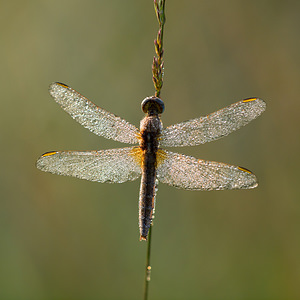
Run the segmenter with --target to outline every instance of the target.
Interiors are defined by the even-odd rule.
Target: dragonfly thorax
[[[155,115],[163,113],[164,109],[164,102],[160,99],[154,96],[150,97],[148,97],[143,100],[141,104],[141,108],[143,112],[148,114],[149,115]]]
[[[141,136],[140,143],[141,150],[152,149],[152,151],[156,152],[158,147],[158,139],[161,134],[162,128],[162,123],[158,115],[149,115],[151,116],[146,116],[141,120],[140,127],[140,134]]]

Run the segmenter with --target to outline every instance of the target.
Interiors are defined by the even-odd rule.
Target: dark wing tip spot
[[[240,167],[239,165],[238,169],[242,171],[246,172],[250,174],[252,174],[254,173],[249,170],[243,167]]]
[[[41,155],[41,157],[49,156],[53,155],[57,153],[57,151],[49,151],[51,152],[47,152]]]
[[[55,82],[54,84],[61,85],[62,87],[69,88],[69,86],[63,83],[59,82]]]
[[[250,97],[252,98],[247,98],[243,100],[244,103],[249,102],[250,102],[260,99],[256,97]]]

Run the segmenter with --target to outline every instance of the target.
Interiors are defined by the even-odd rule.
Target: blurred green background
[[[138,201],[139,181],[117,185],[101,184],[43,173],[35,169],[35,161],[41,153],[52,150],[94,150],[125,146],[94,135],[71,119],[54,101],[47,92],[48,85],[55,80],[66,83],[103,108],[124,118],[137,126],[143,115],[140,109],[140,100],[154,93],[151,77],[151,65],[154,52],[153,42],[158,28],[152,0],[78,1],[1,1],[1,45],[0,49],[1,71],[1,129],[0,285],[0,299],[17,299],[142,299],[146,243],[138,241]],[[160,184],[153,233],[151,299],[300,299],[299,279],[300,275],[299,119],[300,99],[300,1],[231,0],[227,1],[166,1],[167,20],[165,31],[165,79],[161,96],[167,106],[162,121],[168,125],[207,114],[244,98],[259,96],[267,102],[267,110],[260,118],[224,139],[200,146],[173,150],[200,158],[241,165],[253,171],[259,179],[260,186],[254,190],[211,192],[184,191]]]

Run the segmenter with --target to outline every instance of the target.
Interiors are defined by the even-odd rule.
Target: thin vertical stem
[[[151,266],[150,262],[151,252],[151,240],[152,226],[150,226],[148,236],[147,250],[146,263],[145,277],[144,286],[144,300],[147,300],[148,298],[149,282],[151,278]]]
[[[155,11],[159,25],[159,29],[158,32],[157,37],[154,41],[155,50],[157,57],[154,56],[152,65],[153,81],[155,89],[155,96],[159,98],[163,83],[164,68],[163,55],[164,51],[163,46],[163,38],[165,19],[166,21],[165,14],[165,0],[154,0],[154,5]],[[147,245],[146,267],[145,271],[144,292],[144,300],[148,300],[149,288],[149,282],[151,278],[151,267],[150,263],[151,253],[152,224],[151,225],[148,232]],[[155,188],[156,189],[155,194],[157,191],[157,181]],[[153,216],[154,218],[154,211]]]

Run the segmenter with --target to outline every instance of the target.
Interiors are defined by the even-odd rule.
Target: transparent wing
[[[49,88],[49,92],[54,99],[72,118],[95,134],[110,139],[121,142],[132,144],[139,143],[137,138],[139,131],[135,126],[115,115],[104,110],[93,103],[73,89],[64,84],[56,82],[51,84]]]
[[[158,166],[157,173],[157,177],[160,182],[179,188],[190,190],[203,190],[207,191],[212,190],[241,189],[245,189],[254,188],[258,185],[256,177],[253,173],[248,170],[241,167],[230,165],[224,163],[202,160],[164,150],[160,150],[159,154],[161,163]]]
[[[131,180],[137,179],[141,173],[141,168],[133,154],[134,147],[128,147],[130,148],[113,149],[97,151],[78,152],[76,151],[65,151],[49,152],[44,154],[38,159],[36,164],[38,169],[55,174],[75,177],[92,181],[114,183],[122,183]]]
[[[177,147],[182,146],[194,146],[215,140],[227,135],[245,125],[260,115],[266,109],[266,104],[263,100],[256,98],[250,98],[238,102],[209,115],[170,126],[166,128],[162,131],[160,143],[161,146]]]

